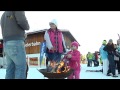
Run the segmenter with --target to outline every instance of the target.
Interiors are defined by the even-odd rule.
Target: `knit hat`
[[[113,42],[113,40],[111,39],[109,39],[109,42]]]
[[[107,43],[107,41],[105,40],[103,40],[102,44],[106,45]]]
[[[56,25],[57,28],[57,21],[54,19],[48,24],[52,24],[51,23]]]
[[[73,46],[73,45],[77,47],[78,49],[79,44],[75,41],[71,43],[71,46]]]

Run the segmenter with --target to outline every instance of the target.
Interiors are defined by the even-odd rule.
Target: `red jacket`
[[[98,60],[98,55],[99,54],[95,53],[95,60]]]
[[[0,44],[0,48],[3,48],[3,44]]]

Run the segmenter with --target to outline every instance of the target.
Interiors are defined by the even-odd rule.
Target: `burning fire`
[[[70,69],[69,65],[68,67],[67,64],[66,65],[64,61],[60,61],[59,63],[54,62],[56,61],[51,61],[49,66],[48,69],[52,69],[48,71],[54,73],[59,73],[68,72]]]

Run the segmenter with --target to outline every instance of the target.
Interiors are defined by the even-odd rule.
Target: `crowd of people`
[[[102,66],[102,70],[98,70],[101,72],[105,75],[107,76],[118,77],[117,72],[117,70],[119,75],[120,73],[120,36],[119,38],[116,42],[118,43],[114,44],[112,39],[111,38],[108,42],[108,44],[106,40],[103,40],[102,44],[99,50],[99,53],[97,52],[94,53],[88,52],[88,54],[86,55],[88,63],[87,64],[88,67],[92,67],[92,63],[94,63],[95,68],[97,66],[99,66],[100,62]]]
[[[99,60],[98,52],[96,50],[95,53],[88,52],[88,54],[86,55],[88,63],[87,64],[88,67],[92,67],[92,61],[94,63],[94,67],[99,66],[99,63],[98,58]]]
[[[117,41],[117,44],[114,44],[112,39],[111,38],[108,42],[108,44],[106,40],[103,40],[102,45],[100,48],[100,55],[103,62],[103,74],[109,76],[118,77],[116,73],[116,68],[118,70],[118,74],[120,74],[120,59],[119,61],[120,57],[120,37]]]

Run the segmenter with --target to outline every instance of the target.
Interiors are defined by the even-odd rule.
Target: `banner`
[[[44,53],[46,52],[46,42],[42,42],[40,46],[40,67],[41,65],[44,57]]]
[[[29,60],[29,66],[38,66],[38,57],[30,57]]]

